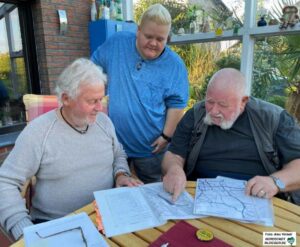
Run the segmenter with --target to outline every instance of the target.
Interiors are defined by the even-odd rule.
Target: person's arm
[[[177,126],[169,149],[165,154],[162,163],[163,179],[163,183],[165,190],[173,194],[173,200],[175,201],[184,189],[186,184],[186,176],[183,168],[185,163],[185,158],[188,154],[188,150],[193,128],[194,124],[194,110],[190,109],[183,117]]]
[[[127,186],[131,187],[133,186],[137,186],[143,184],[140,180],[131,177],[131,173],[127,162],[127,156],[122,146],[119,142],[117,138],[113,124],[110,119],[106,116],[105,117],[105,118],[107,122],[107,131],[109,132],[113,139],[113,151],[114,155],[113,168],[113,174],[115,182],[116,187]]]
[[[1,200],[0,207],[0,222],[7,232],[11,234],[15,240],[19,239],[23,234],[23,228],[32,225],[31,218],[28,213],[28,209],[26,207],[25,202],[20,193],[22,187],[25,183],[27,179],[31,178],[38,171],[42,155],[42,153],[44,133],[40,127],[40,125],[36,125],[32,126],[27,126],[19,136],[13,149],[0,168],[0,196]]]
[[[296,190],[300,189],[300,159],[297,159],[290,162],[282,168],[283,169],[272,174],[271,175],[275,177],[280,179],[285,185],[285,189],[283,191],[279,191],[279,189],[272,178],[269,176],[256,176],[248,181],[246,188],[246,195],[252,195],[260,197],[271,198],[280,192],[287,192]]]
[[[177,155],[169,151],[167,151],[163,159],[162,166],[163,174],[165,174],[163,177],[163,185],[165,190],[173,195],[172,197],[173,201],[176,201],[178,197],[185,188],[186,184],[186,177],[185,173],[183,169],[185,161],[180,155]]]
[[[189,96],[189,86],[187,70],[185,64],[179,56],[172,56],[172,68],[167,69],[166,73],[169,73],[169,77],[172,82],[172,87],[166,91],[165,95],[166,115],[166,119],[163,130],[163,135],[166,137],[160,136],[153,142],[151,146],[154,147],[153,153],[159,153],[165,148],[172,137],[175,131],[177,125],[181,119],[184,114],[184,109],[187,105]]]
[[[160,136],[153,142],[151,146],[154,147],[153,153],[158,153],[162,151],[165,148],[169,141],[168,138],[172,138],[173,135],[175,131],[176,127],[178,123],[181,119],[184,113],[184,110],[182,109],[171,108],[167,110],[167,113],[165,125],[163,131],[163,133],[165,136],[166,137]]]
[[[300,166],[300,128],[298,124],[292,116],[285,111],[281,113],[279,125],[275,137],[276,145],[278,149],[278,153],[280,160],[281,164],[284,164],[282,170],[276,172],[271,175],[281,180],[285,184],[285,188],[283,192],[287,192],[296,190],[300,190],[300,172],[299,174]],[[249,195],[255,195],[261,197],[271,198],[279,192],[279,189],[276,185],[273,179],[269,176],[257,176],[248,181],[246,189],[246,193]]]
[[[283,167],[283,169],[279,171],[272,174],[274,176],[279,178],[283,181],[285,185],[285,188],[284,192],[287,192],[296,190],[300,189],[300,159],[297,159],[293,160]]]

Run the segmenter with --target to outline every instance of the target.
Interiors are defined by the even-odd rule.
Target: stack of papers
[[[24,232],[25,246],[28,247],[55,247],[59,246],[70,247],[107,247],[109,246],[104,239],[97,230],[92,222],[86,213],[80,213],[80,214],[69,216],[24,228]]]
[[[165,223],[170,219],[188,219],[199,218],[199,216],[193,214],[194,201],[190,194],[184,191],[175,203],[172,202],[171,195],[164,190],[162,183],[154,183],[136,187],[122,187],[94,192],[95,199],[101,215],[106,236],[109,237],[117,235],[136,231],[161,225]]]
[[[272,201],[268,199],[260,198],[252,196],[246,196],[245,189],[246,181],[222,177],[218,177],[214,179],[198,179],[197,184],[195,197],[194,212],[195,214],[220,217],[237,220],[242,222],[259,224],[267,226],[274,226],[274,218]]]

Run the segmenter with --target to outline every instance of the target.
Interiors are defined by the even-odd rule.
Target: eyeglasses
[[[88,247],[87,240],[84,235],[82,228],[83,227],[75,227],[77,228],[72,228],[57,232],[56,233],[43,236],[43,235],[36,231],[35,233],[42,239],[45,239],[55,236],[68,232],[79,230],[81,235],[82,240],[84,243],[85,247]]]

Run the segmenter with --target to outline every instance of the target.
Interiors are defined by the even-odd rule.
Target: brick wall
[[[86,0],[35,0],[32,6],[34,28],[37,51],[37,55],[39,70],[41,90],[43,94],[53,94],[55,81],[63,69],[75,59],[81,57],[89,57],[89,46],[88,23],[90,19],[90,1]],[[64,35],[60,35],[58,14],[57,11],[59,9],[66,10],[68,22],[68,32]]]
[[[1,165],[11,150],[12,150],[13,146],[13,145],[10,146],[0,147],[0,167]]]

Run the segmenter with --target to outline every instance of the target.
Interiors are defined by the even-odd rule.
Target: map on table
[[[252,223],[261,224],[267,226],[273,226],[274,222],[273,206],[271,200],[252,196],[247,196],[245,193],[246,180],[240,180],[223,177],[218,177],[213,179],[198,179],[197,183],[194,206],[194,214],[214,216],[236,220],[247,223]]]

